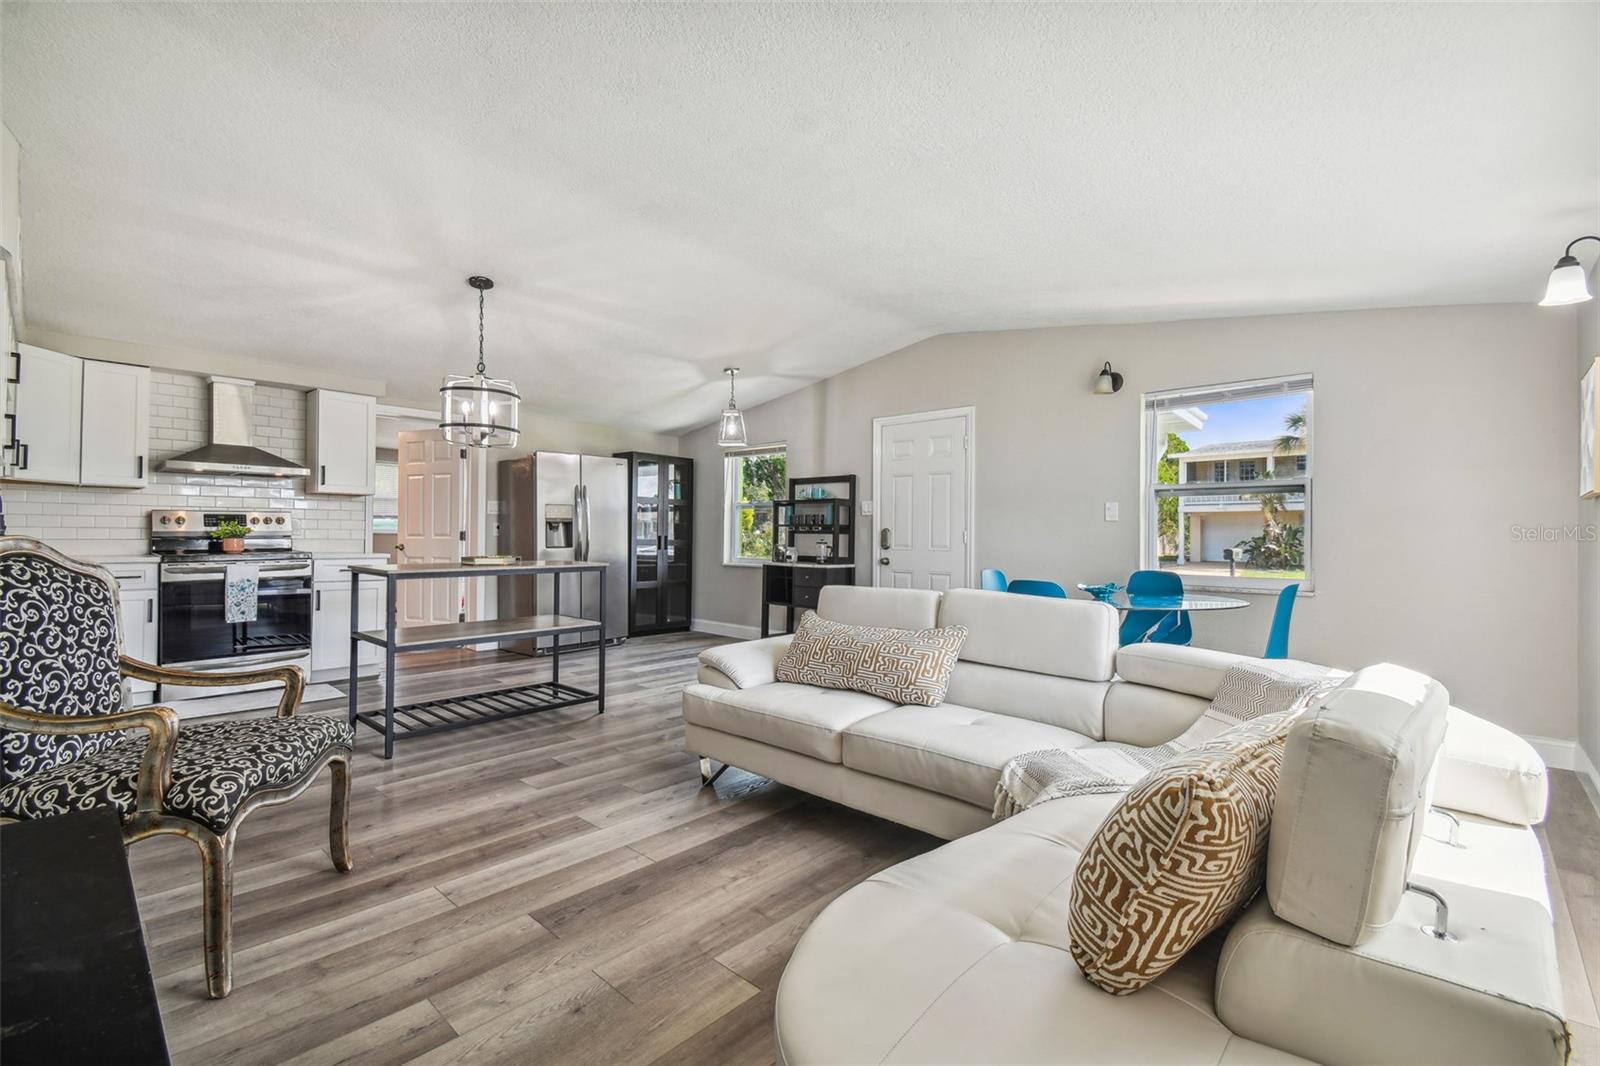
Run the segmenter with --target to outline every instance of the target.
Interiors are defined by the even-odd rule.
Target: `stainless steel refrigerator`
[[[498,463],[499,552],[531,559],[566,561],[602,561],[610,563],[605,581],[605,635],[608,640],[624,639],[628,632],[629,467],[627,459],[551,452],[540,452]],[[556,578],[523,576],[497,579],[498,613],[501,619],[553,612],[555,581],[560,581],[560,614],[600,617],[600,576],[595,573],[561,575]],[[533,640],[503,643],[504,649],[533,654]],[[571,633],[560,639],[573,644],[585,638]],[[540,646],[548,646],[552,638],[541,638]]]

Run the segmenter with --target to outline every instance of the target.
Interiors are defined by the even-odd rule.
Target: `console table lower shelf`
[[[539,562],[488,566],[417,564],[351,567],[353,605],[359,603],[359,582],[364,575],[386,581],[385,629],[360,631],[352,608],[350,699],[350,722],[367,725],[385,738],[384,758],[392,758],[396,741],[595,702],[598,713],[604,713],[605,675],[604,563],[563,563]],[[401,704],[395,704],[395,657],[396,653],[545,637],[551,641],[546,657],[552,673],[549,680]],[[554,613],[515,618],[403,627],[396,627],[396,582],[408,578],[503,576],[508,574],[556,577],[551,604]],[[594,619],[560,614],[559,574],[597,571],[600,576],[599,617]],[[359,710],[355,668],[358,645],[364,642],[379,646],[385,653],[383,709]],[[561,681],[562,657],[591,651],[597,656],[597,683],[593,692]],[[593,644],[563,647],[562,638],[574,635],[593,638]]]

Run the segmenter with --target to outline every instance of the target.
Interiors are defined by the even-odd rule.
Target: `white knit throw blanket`
[[[1010,760],[1003,769],[995,792],[994,819],[1003,819],[1046,801],[1072,796],[1124,791],[1177,755],[1197,747],[1230,727],[1272,713],[1301,710],[1317,697],[1337,685],[1344,675],[1304,663],[1285,661],[1266,662],[1254,661],[1229,666],[1209,707],[1189,729],[1173,740],[1151,748],[1103,740],[1077,749],[1052,748],[1025,753]]]

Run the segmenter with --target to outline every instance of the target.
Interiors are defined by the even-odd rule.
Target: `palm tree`
[[[1285,416],[1284,423],[1287,432],[1276,439],[1276,451],[1280,454],[1286,454],[1294,451],[1302,445],[1307,425],[1307,410],[1303,407],[1300,411]]]

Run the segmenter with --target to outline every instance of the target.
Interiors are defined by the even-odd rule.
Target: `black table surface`
[[[0,1061],[9,1066],[40,1064],[165,1064],[170,1062],[118,816],[106,809],[0,826]]]

